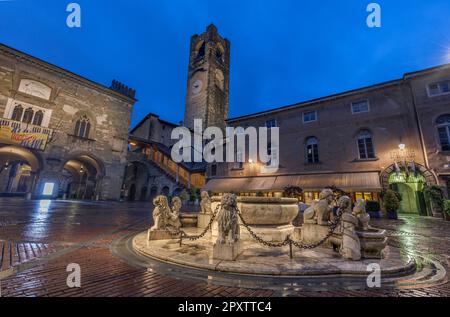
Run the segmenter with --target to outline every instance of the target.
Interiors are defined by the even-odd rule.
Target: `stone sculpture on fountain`
[[[198,213],[198,218],[197,227],[202,228],[206,228],[208,225],[211,219],[212,215],[212,210],[211,206],[212,202],[209,196],[208,192],[204,191],[201,194],[201,201],[200,205],[201,209],[199,215]]]
[[[332,209],[331,204],[333,201],[333,191],[330,189],[323,189],[319,196],[320,200],[313,203],[310,207],[305,210],[304,215],[304,220],[303,224],[301,228],[301,238],[302,242],[310,244],[316,243],[329,233],[330,217],[332,213]],[[332,246],[332,241],[327,241],[324,246]]]
[[[240,230],[238,218],[237,201],[236,195],[232,194],[226,194],[222,197],[220,210],[217,215],[218,227],[218,237],[213,248],[213,259],[234,261],[241,251]]]
[[[168,200],[166,196],[161,195],[156,197],[153,201],[155,207],[153,211],[153,218],[154,224],[148,231],[148,240],[161,240],[170,239],[174,238],[174,232],[178,231],[181,226],[181,222],[179,216],[179,211],[181,208],[181,201],[177,196],[174,199],[173,204],[175,211],[172,211],[169,205]],[[177,201],[177,197],[180,201]]]
[[[330,205],[333,201],[333,191],[330,189],[324,189],[320,194],[318,202],[314,202],[310,207],[305,210],[304,215],[304,223],[311,224],[316,224],[324,226],[328,226],[329,224],[330,216],[332,212],[332,208]]]
[[[347,196],[342,196],[338,202],[339,209],[342,215],[340,226],[342,237],[342,241],[340,249],[340,253],[343,258],[352,260],[357,261],[361,259],[361,243],[356,231],[356,227],[358,226],[358,218],[352,214],[351,204],[351,199]]]
[[[366,231],[370,229],[369,223],[370,221],[370,216],[366,211],[366,201],[363,199],[358,199],[355,204],[355,206],[353,209],[353,214],[358,220],[358,230]]]

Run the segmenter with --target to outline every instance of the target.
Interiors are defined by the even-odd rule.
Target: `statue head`
[[[201,198],[202,200],[206,200],[210,198],[208,192],[206,191],[202,191],[201,194]]]
[[[329,204],[330,203],[333,201],[333,191],[330,189],[323,189],[320,194],[319,197],[320,200],[327,200]]]
[[[163,195],[158,195],[160,196],[155,197],[153,201],[154,206],[156,207],[161,206],[166,207],[164,206],[168,206],[168,201],[167,197]]]
[[[338,201],[338,205],[339,209],[343,212],[351,212],[351,201],[350,197],[346,196],[342,196]]]
[[[237,206],[237,196],[233,194],[227,193],[223,195],[221,202],[222,207],[230,210],[233,209],[235,209]]]
[[[358,199],[355,204],[355,206],[353,210],[353,213],[356,214],[364,213],[366,209],[366,201],[363,199]]]
[[[178,196],[174,196],[176,197],[173,197],[172,202],[173,208],[177,210],[180,210],[182,206],[182,201]]]

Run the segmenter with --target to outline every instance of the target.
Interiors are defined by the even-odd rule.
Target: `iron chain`
[[[303,249],[313,249],[318,247],[322,245],[334,234],[337,227],[340,222],[342,216],[342,212],[338,212],[338,215],[335,221],[330,225],[330,229],[328,234],[322,239],[318,242],[314,244],[309,245],[305,245],[301,243],[294,240],[288,235],[283,242],[277,243],[266,241],[256,234],[251,228],[245,221],[239,208],[237,211],[243,225],[254,239],[259,243],[265,246],[272,247],[281,247],[292,244],[298,248]]]
[[[211,218],[208,224],[202,233],[198,235],[194,236],[190,236],[184,231],[180,229],[174,230],[168,232],[173,236],[179,237],[182,239],[187,239],[190,241],[195,241],[200,239],[204,237],[209,230],[210,230],[215,219],[222,204],[218,204],[214,212],[213,213]]]

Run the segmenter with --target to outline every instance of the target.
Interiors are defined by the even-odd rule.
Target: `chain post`
[[[292,242],[291,237],[292,236],[288,235],[287,238],[289,242],[290,256],[291,261],[293,258],[293,253]]]

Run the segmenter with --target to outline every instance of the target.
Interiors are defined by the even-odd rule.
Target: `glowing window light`
[[[55,184],[53,183],[45,183],[43,191],[43,195],[46,196],[51,196],[53,193],[54,188]]]

